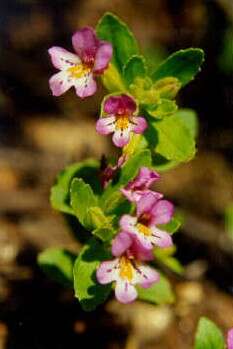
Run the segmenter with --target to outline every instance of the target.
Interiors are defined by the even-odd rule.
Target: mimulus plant
[[[175,101],[175,97],[179,90],[191,80],[200,69],[203,59],[203,50],[194,48],[181,50],[173,54],[158,66],[155,72],[150,72],[145,59],[139,52],[137,41],[126,25],[111,13],[106,13],[99,22],[95,30],[89,27],[78,30],[72,37],[72,42],[75,53],[71,53],[65,49],[55,46],[48,50],[53,64],[60,72],[53,75],[49,82],[53,96],[59,96],[73,86],[78,96],[84,98],[93,95],[97,90],[96,78],[99,76],[109,94],[104,96],[96,126],[96,131],[103,136],[111,134],[113,143],[118,149],[118,156],[113,164],[104,156],[101,161],[89,159],[69,166],[60,173],[51,192],[51,203],[53,207],[67,215],[76,217],[77,226],[75,230],[77,239],[84,245],[76,257],[63,249],[49,249],[39,254],[39,262],[42,268],[54,278],[74,287],[75,294],[84,310],[92,310],[105,301],[114,288],[117,300],[122,303],[130,303],[137,298],[157,304],[173,302],[174,298],[168,279],[158,269],[158,265],[163,265],[178,273],[183,269],[172,255],[174,249],[172,234],[179,228],[180,223],[174,212],[174,207],[171,202],[163,198],[163,194],[153,190],[153,186],[160,178],[162,172],[176,166],[180,163],[191,160],[195,154],[195,145],[197,120],[194,112],[189,109],[179,109]]]

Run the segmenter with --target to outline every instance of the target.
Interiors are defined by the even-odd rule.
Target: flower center
[[[117,130],[121,129],[119,130],[124,130],[128,128],[129,124],[129,120],[128,116],[121,116],[117,118],[116,123],[116,128]]]
[[[121,278],[126,279],[129,281],[131,281],[133,277],[133,267],[130,261],[127,257],[123,256],[120,259],[120,273],[119,273]]]
[[[83,64],[78,64],[76,65],[71,67],[66,70],[70,73],[70,74],[72,78],[80,78],[87,74],[89,74],[91,70],[89,67]]]
[[[152,233],[151,229],[144,225],[145,224],[138,223],[136,226],[136,227],[140,233],[141,233],[146,236],[150,236]]]

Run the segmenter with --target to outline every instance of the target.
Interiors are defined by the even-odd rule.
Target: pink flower
[[[96,83],[94,77],[94,75],[103,73],[112,57],[112,47],[110,43],[104,41],[98,40],[93,29],[89,27],[85,27],[75,33],[72,37],[72,42],[75,53],[72,53],[60,47],[53,47],[48,50],[54,67],[61,71],[51,77],[49,81],[50,87],[54,96],[59,96],[66,92],[70,88],[74,86],[78,96],[82,98],[93,95],[96,91]]]
[[[113,178],[117,172],[122,166],[126,160],[126,156],[125,155],[121,155],[123,156],[120,156],[116,164],[117,165],[111,166],[113,165],[108,165],[107,166],[105,157],[102,158],[101,169],[100,180],[103,188],[104,188],[108,185],[109,181],[113,179]]]
[[[138,201],[137,206],[137,217],[129,215],[123,215],[120,221],[120,224],[122,231],[126,232],[134,237],[141,245],[145,249],[151,250],[154,246],[158,246],[162,248],[168,247],[172,245],[172,238],[167,232],[162,230],[157,227],[157,225],[169,223],[173,214],[173,204],[166,200],[159,200],[151,193],[147,193]]]
[[[141,167],[143,168],[140,168],[139,172],[135,179],[129,182],[125,188],[121,189],[121,191],[126,197],[129,201],[134,202],[138,202],[141,197],[145,194],[151,192],[152,192],[149,188],[154,182],[160,179],[160,176],[157,172],[153,171],[146,167]],[[160,199],[164,196],[163,195],[159,193],[153,192],[154,194],[153,195]]]
[[[228,331],[227,342],[227,348],[229,349],[233,349],[233,328]]]
[[[139,134],[143,133],[147,127],[147,123],[144,117],[136,116],[134,115],[137,108],[135,100],[131,97],[127,95],[121,94],[123,95],[109,97],[105,100],[103,110],[106,116],[101,118],[97,121],[96,128],[97,132],[103,135],[105,135],[113,133],[113,143],[118,147],[124,147],[129,142],[130,138],[130,133],[133,132]]]
[[[154,283],[159,281],[159,274],[155,270],[150,267],[140,263],[139,261],[133,258],[129,258],[125,255],[121,256],[112,260],[102,262],[97,270],[96,276],[99,283],[102,284],[107,284],[115,281],[115,295],[118,301],[122,303],[130,303],[134,301],[137,297],[137,291],[134,285],[138,284],[144,288],[148,288]]]

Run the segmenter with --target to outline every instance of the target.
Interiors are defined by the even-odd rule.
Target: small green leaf
[[[109,295],[111,291],[111,284],[106,285],[102,285],[97,282],[96,277],[96,271],[101,261],[111,258],[109,253],[104,249],[103,245],[96,240],[97,239],[92,238],[89,243],[90,244],[85,245],[81,252],[76,260],[74,267],[74,283],[75,295],[79,300],[81,305],[84,310],[89,311],[94,310],[97,306],[105,301]]]
[[[106,13],[100,20],[97,26],[96,31],[99,38],[103,40],[109,41],[113,46],[113,56],[112,61],[119,71],[122,72],[124,66],[132,56],[138,54],[138,47],[137,42],[130,30],[128,28],[126,24],[122,22],[119,18],[111,13]]]
[[[182,84],[182,86],[186,85],[190,81],[193,79],[200,69],[200,67],[204,60],[204,53],[202,49],[196,48],[189,48],[187,49],[181,50],[174,53],[161,63],[158,68],[154,73],[152,77],[154,81],[161,79],[165,77],[174,77],[178,79]]]
[[[173,100],[172,100],[161,98],[158,104],[154,106],[155,105],[147,105],[146,108],[147,112],[152,116],[159,119],[170,115],[176,112],[177,110],[177,105],[175,101]]]
[[[101,77],[102,79],[102,81],[107,90],[112,93],[115,92],[122,92],[126,90],[126,88],[122,79],[122,78],[117,69],[114,65],[110,63],[108,68]]]
[[[181,162],[188,161],[194,157],[195,153],[195,141],[189,130],[179,117],[172,115],[168,117],[158,121],[153,122],[149,130],[145,134],[148,138],[148,142],[155,145],[154,150],[168,160],[176,161]]]
[[[88,211],[89,218],[94,230],[92,233],[103,241],[109,241],[114,236],[115,232],[112,225],[112,217],[106,216],[100,207],[91,207]]]
[[[173,255],[176,251],[176,248],[174,244],[173,246],[166,248],[155,248],[153,252],[156,259],[156,261],[158,261],[174,272],[181,275],[184,271],[184,269],[182,265]]]
[[[221,331],[220,330],[214,323],[207,318],[203,317],[202,316],[200,320],[199,321],[197,330],[195,338],[195,349],[224,349],[225,347],[224,338]]]
[[[95,160],[89,159],[91,160],[86,160],[82,162],[73,164],[67,167],[59,173],[56,182],[52,188],[51,191],[50,201],[53,208],[62,212],[75,215],[74,214],[73,210],[70,204],[70,188],[71,182],[73,178],[78,177],[82,178],[91,184],[92,188],[96,193],[100,193],[101,189],[97,174],[98,172],[99,162]]]
[[[139,286],[137,287],[139,299],[153,303],[157,304],[161,304],[172,303],[175,301],[175,297],[170,285],[170,283],[166,277],[161,274],[160,273],[160,278],[159,282],[154,284],[154,285],[149,288],[146,289]]]
[[[160,97],[163,98],[167,99],[171,99],[175,98],[176,95],[181,87],[181,83],[180,82],[177,78],[173,77],[165,77],[155,82],[154,87],[157,91]]]
[[[181,108],[183,109],[179,109],[176,113],[176,116],[180,118],[185,125],[189,130],[191,134],[194,138],[196,138],[198,134],[198,120],[197,115],[195,111],[191,109],[187,109]]]
[[[171,234],[175,233],[180,227],[182,223],[181,218],[180,220],[178,216],[174,216],[170,221],[169,223],[165,224],[159,226],[160,229],[170,233]]]
[[[92,226],[88,213],[89,209],[94,206],[98,206],[97,198],[96,197],[91,188],[89,184],[85,183],[83,180],[79,178],[74,178],[71,184],[71,205],[74,212],[77,217],[82,225],[89,230],[93,227]]]
[[[124,67],[123,72],[124,79],[126,82],[129,87],[133,82],[134,82],[136,78],[141,77],[143,78],[146,74],[146,71],[145,60],[143,56],[135,55],[134,57],[133,55]]]
[[[232,203],[228,205],[225,210],[225,228],[228,235],[232,240],[233,238],[233,203]]]
[[[38,263],[42,270],[52,279],[66,286],[71,287],[73,284],[73,267],[76,256],[70,252],[64,249],[58,248],[50,248],[45,250],[38,255]]]

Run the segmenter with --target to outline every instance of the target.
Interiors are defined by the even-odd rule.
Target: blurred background
[[[88,347],[115,349],[192,349],[195,328],[200,315],[206,315],[216,322],[224,331],[233,326],[233,157],[233,4],[232,0],[61,0],[54,1],[35,0],[1,0],[0,5],[0,349],[68,349]],[[121,306],[112,300],[93,313],[83,313],[70,291],[49,280],[39,269],[36,262],[37,253],[47,247],[62,246],[74,251],[78,248],[62,216],[52,210],[49,204],[49,191],[58,171],[68,164],[90,156],[99,158],[104,152],[112,153],[110,141],[96,134],[94,125],[98,114],[98,107],[105,90],[100,89],[97,95],[81,103],[72,90],[58,98],[52,97],[47,82],[54,71],[47,53],[48,48],[54,45],[71,49],[71,34],[84,25],[94,26],[105,11],[112,11],[123,19],[132,29],[147,57],[152,57],[154,67],[171,52],[185,47],[200,47],[205,50],[206,59],[201,72],[194,81],[179,93],[178,100],[180,106],[197,110],[199,121],[198,153],[194,160],[164,174],[159,187],[176,205],[183,213],[185,222],[181,230],[175,237],[178,258],[185,266],[184,276],[170,275],[176,294],[176,304],[169,306],[155,306],[138,302],[129,306]]]

